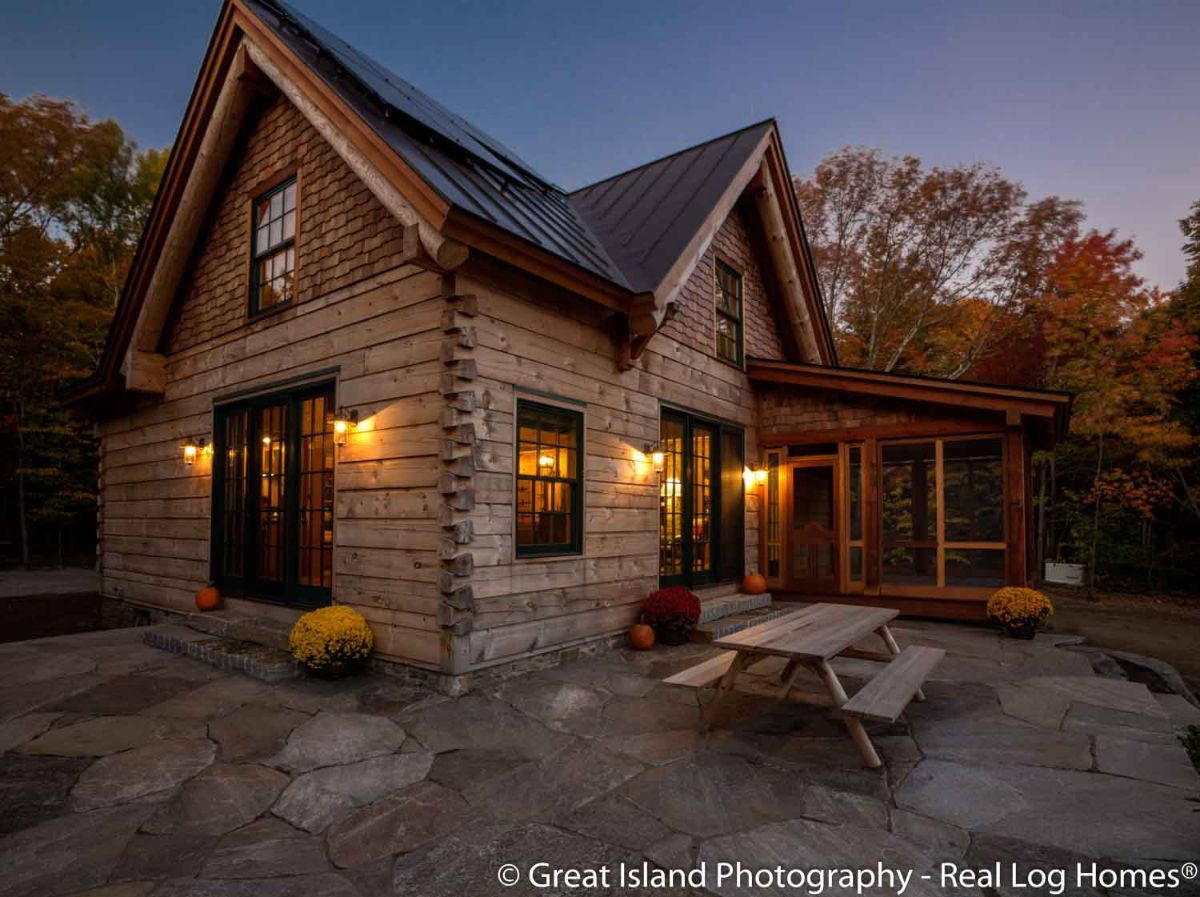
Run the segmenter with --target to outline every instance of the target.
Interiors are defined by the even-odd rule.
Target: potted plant
[[[641,622],[650,625],[654,630],[657,641],[667,645],[679,645],[686,641],[700,619],[700,602],[696,595],[683,586],[675,586],[659,590],[649,595],[644,604],[640,617]]]
[[[364,617],[352,608],[341,604],[317,609],[298,618],[289,636],[289,649],[292,655],[305,669],[322,678],[340,678],[362,663],[369,655],[373,646],[373,634]]]
[[[1049,598],[1041,592],[1033,589],[1017,587],[1006,587],[995,592],[989,600],[987,610],[989,618],[1004,626],[1011,637],[1025,639],[1032,639],[1039,625],[1053,614],[1053,606]]]

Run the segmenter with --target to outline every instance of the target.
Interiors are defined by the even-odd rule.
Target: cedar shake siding
[[[246,138],[241,163],[225,176],[227,184],[213,210],[175,308],[177,312],[164,340],[167,353],[179,352],[231,333],[247,324],[249,286],[250,204],[255,198],[292,174],[297,174],[299,218],[296,306],[311,298],[320,297],[397,266],[401,255],[403,229],[290,102],[281,97],[269,106]]]
[[[779,360],[786,358],[779,331],[776,299],[769,292],[763,263],[753,249],[742,209],[738,207],[728,215],[679,294],[677,312],[663,327],[661,333],[681,342],[705,354],[715,357],[715,259],[719,258],[741,273],[743,282],[745,356]]]

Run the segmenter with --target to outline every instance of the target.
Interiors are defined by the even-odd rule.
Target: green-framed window
[[[328,603],[332,593],[334,482],[334,391],[331,383],[250,398],[219,406],[216,412],[212,528],[212,576],[225,592],[293,604],[314,605]]]
[[[743,279],[741,273],[720,259],[715,259],[715,270],[716,291],[715,299],[716,321],[716,351],[719,358],[739,366],[743,365]]]
[[[516,453],[517,459],[515,549],[517,558],[580,553],[582,549],[583,463],[583,414],[575,410],[519,399],[517,403]]]
[[[252,252],[250,313],[254,314],[292,302],[295,296],[296,238],[298,219],[298,189],[296,176],[291,176],[254,200],[252,210]]]

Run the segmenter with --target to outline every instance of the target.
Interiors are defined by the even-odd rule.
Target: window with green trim
[[[718,357],[740,366],[743,362],[743,281],[742,274],[718,258],[715,263],[716,297],[716,345]]]
[[[583,415],[577,411],[518,399],[517,415],[516,556],[525,557],[579,553],[582,548],[582,498]]]
[[[253,201],[252,216],[252,263],[250,309],[251,314],[289,303],[294,299],[296,253],[295,242],[297,227],[297,177],[292,176]]]

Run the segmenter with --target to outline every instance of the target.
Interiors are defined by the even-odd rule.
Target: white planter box
[[[1044,578],[1046,582],[1074,586],[1083,586],[1085,565],[1079,564],[1056,563],[1046,562]]]

